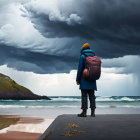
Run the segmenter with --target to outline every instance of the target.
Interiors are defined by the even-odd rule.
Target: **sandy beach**
[[[52,122],[54,119],[35,118],[33,117],[24,117],[18,116],[7,115],[3,116],[0,116],[0,139],[3,140],[34,140],[38,139],[38,138],[46,129]]]

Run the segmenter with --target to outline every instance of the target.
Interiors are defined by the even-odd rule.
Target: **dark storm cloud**
[[[130,44],[137,48],[140,43],[140,35],[139,37],[140,31],[140,1],[136,0],[129,0],[125,1],[119,0],[81,0],[79,1],[68,1],[67,5],[58,5],[58,12],[61,13],[60,17],[58,18],[55,14],[52,9],[48,12],[43,11],[45,12],[40,11],[40,7],[37,8],[32,5],[32,6],[29,5],[25,6],[25,7],[29,13],[29,17],[32,22],[33,22],[35,27],[46,37],[51,37],[49,38],[56,37],[79,37],[87,39],[96,41],[97,40],[105,40],[110,42],[114,44],[120,44],[125,46],[129,44]],[[76,16],[80,18],[77,22],[77,20],[72,24],[68,24],[68,19],[73,20],[70,18],[72,14],[78,15]],[[70,6],[73,5],[71,8],[66,9],[64,6],[68,7]],[[52,18],[51,17],[52,13],[54,14]]]
[[[4,45],[0,45],[0,50],[1,48],[0,55],[1,59],[0,60],[0,65],[8,64],[6,65],[9,67],[10,67],[14,68],[18,70],[27,71],[33,71],[33,72],[42,74],[49,73],[55,73],[66,72],[68,73],[71,69],[72,68],[77,68],[76,59],[69,57],[64,57],[52,55],[43,54],[35,52],[29,52],[28,50],[24,49],[18,49],[13,47],[9,47]]]
[[[103,58],[114,58],[121,57],[127,55],[139,55],[140,53],[140,12],[140,1],[136,0],[129,0],[125,1],[119,0],[82,0],[78,1],[68,0],[67,3],[61,4],[65,1],[61,0],[61,1],[57,3],[55,7],[48,7],[42,11],[42,5],[38,6],[34,5],[34,3],[29,4],[25,5],[26,10],[28,11],[28,15],[25,14],[34,25],[34,26],[44,37],[49,38],[61,38],[65,37],[69,38],[69,37],[73,38],[78,37],[79,39],[76,45],[74,51],[75,56],[72,52],[70,55],[74,57],[79,54],[79,49],[82,43],[81,44],[79,40],[84,43],[84,42],[88,42],[92,45],[92,44],[96,44],[93,48],[96,52],[97,55]],[[68,49],[64,49],[63,53],[69,54]],[[76,40],[71,41],[71,43],[75,44]],[[65,46],[70,48],[72,47],[68,44]],[[75,15],[74,18],[70,15]]]
[[[119,0],[81,0],[77,1],[73,0],[53,0],[55,1],[43,0],[37,1],[28,1],[24,3],[19,3],[21,4],[19,8],[13,15],[21,9],[22,13],[22,16],[17,19],[13,17],[8,17],[8,21],[1,27],[0,34],[2,38],[0,38],[0,65],[6,64],[10,67],[12,67],[18,70],[28,71],[32,71],[38,73],[47,73],[68,72],[72,69],[77,69],[77,65],[79,56],[80,48],[83,43],[88,42],[93,46],[92,48],[96,53],[99,57],[104,58],[110,58],[109,59],[121,57],[127,55],[140,55],[140,7],[140,1],[136,0],[129,0],[125,1]],[[30,29],[31,25],[26,28],[24,27],[27,22],[23,23],[23,19],[21,21],[21,17],[25,20],[28,16],[29,23],[32,22],[37,31],[33,29],[35,28]],[[111,66],[107,63],[102,66],[107,67],[125,67],[127,65],[122,63],[121,66],[119,63]],[[4,18],[3,22],[0,21],[0,23],[6,22]],[[49,4],[50,2],[54,3],[50,6]],[[6,10],[2,13],[6,15]],[[18,20],[13,22],[11,19]],[[19,29],[23,29],[27,29],[25,31]],[[52,40],[49,43],[48,39]],[[27,49],[20,49],[25,47]],[[31,31],[34,34],[30,34]]]

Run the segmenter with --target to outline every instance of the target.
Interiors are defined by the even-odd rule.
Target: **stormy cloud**
[[[139,35],[140,31],[140,20],[139,18],[140,14],[139,10],[140,2],[136,0],[129,0],[125,1],[117,0],[119,1],[113,0],[106,0],[108,1],[100,0],[101,1],[95,0],[82,0],[78,1],[68,0],[66,3],[64,0],[60,0],[60,1],[54,4],[50,3],[47,0],[44,7],[44,3],[40,4],[35,1],[34,1],[29,4],[25,5],[26,10],[28,11],[27,17],[34,23],[34,27],[38,29],[45,37],[60,37],[58,38],[65,37],[79,37],[94,41],[99,40],[106,40],[110,42],[125,45],[131,44],[135,46],[140,45],[140,39]],[[68,22],[70,20],[71,24]],[[42,12],[42,8],[44,9]]]
[[[5,64],[9,67],[14,68],[21,71],[32,71],[36,73],[42,74],[49,73],[64,73],[64,72],[68,73],[71,69],[71,68],[75,68],[76,70],[77,66],[76,59],[72,57],[64,57],[53,55],[49,55],[43,54],[36,52],[29,52],[29,50],[23,49],[18,49],[13,47],[9,47],[4,45],[1,45],[0,48],[1,48],[0,55],[1,56],[0,65],[4,65]]]
[[[109,64],[104,61],[103,67],[125,67],[130,64],[128,61],[124,61],[126,55],[140,55],[140,18],[139,20],[140,14],[140,2],[137,0],[129,0],[125,1],[117,0],[81,0],[77,1],[73,0],[44,0],[38,0],[24,1],[15,1],[9,2],[1,1],[0,18],[0,65],[7,64],[8,67],[14,68],[18,70],[27,71],[32,71],[36,73],[53,73],[68,72],[73,69],[77,69],[77,65],[79,56],[80,48],[84,42],[88,42],[91,44],[91,48],[95,51],[97,55],[103,59],[110,59]],[[120,66],[120,62],[114,66],[112,59],[118,60],[119,57],[122,57],[121,66]],[[131,69],[131,70],[133,74],[133,69]]]

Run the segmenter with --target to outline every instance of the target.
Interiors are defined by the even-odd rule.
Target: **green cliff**
[[[21,100],[33,100],[44,99],[49,100],[51,99],[46,96],[40,96],[33,93],[28,89],[18,84],[13,80],[9,77],[0,73],[0,99],[4,99],[8,100],[6,99]]]

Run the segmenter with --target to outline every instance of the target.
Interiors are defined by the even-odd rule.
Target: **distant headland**
[[[5,75],[0,73],[0,99],[7,100],[11,99],[14,100],[41,100],[39,99],[52,100],[49,97],[45,96],[40,96],[33,93],[33,92],[26,88],[18,84],[13,80],[9,77]]]

